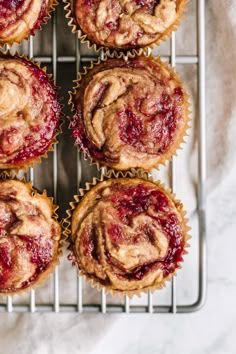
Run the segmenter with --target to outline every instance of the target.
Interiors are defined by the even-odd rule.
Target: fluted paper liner
[[[39,275],[32,284],[24,288],[21,288],[14,291],[4,292],[0,292],[0,296],[4,297],[10,295],[10,296],[17,295],[22,295],[29,292],[32,290],[42,286],[49,277],[54,271],[56,266],[60,264],[59,258],[62,256],[62,252],[64,239],[62,236],[62,226],[60,222],[59,224],[57,210],[60,207],[54,204],[53,203],[53,198],[47,196],[47,191],[44,189],[42,193],[39,193],[36,189],[32,187],[32,182],[26,182],[24,178],[23,179],[19,179],[15,176],[11,178],[5,175],[6,176],[1,176],[0,181],[5,180],[11,180],[18,181],[25,184],[31,191],[31,196],[39,195],[48,201],[50,201],[52,214],[51,218],[55,220],[59,226],[58,238],[52,239],[58,243],[57,252],[53,259],[50,263],[48,267],[41,273]]]
[[[48,74],[46,66],[42,66],[40,62],[36,62],[33,57],[31,59],[24,54],[20,55],[17,51],[12,54],[9,50],[0,53],[0,58],[5,56],[14,59],[14,57],[19,57],[17,58],[23,59],[31,63],[45,73],[47,77],[49,82],[53,84],[53,87],[57,96],[57,100],[60,105],[60,113],[59,126],[55,129],[55,133],[53,138],[46,152],[40,156],[36,156],[27,161],[19,165],[18,164],[14,165],[13,164],[3,165],[0,164],[0,175],[5,171],[9,175],[11,171],[16,174],[21,170],[25,171],[29,168],[33,168],[35,163],[41,164],[43,158],[48,158],[48,152],[54,151],[53,145],[58,143],[57,136],[62,133],[62,127],[64,123],[64,114],[62,111],[63,106],[61,102],[63,99],[58,97],[58,92],[59,88],[54,84],[53,74]]]
[[[144,181],[148,181],[156,184],[157,187],[163,190],[174,203],[182,219],[184,246],[183,255],[188,253],[187,249],[190,245],[188,243],[191,237],[188,232],[192,229],[188,225],[188,220],[182,204],[179,200],[175,199],[175,195],[160,181],[154,181],[152,177],[148,177],[148,175],[142,171],[130,170],[132,171],[120,172],[122,171],[117,172],[111,171],[106,175],[102,175],[100,179],[94,177],[91,183],[86,183],[84,189],[80,188],[78,195],[74,195],[74,202],[69,203],[71,208],[67,210],[67,217],[63,221],[63,231],[64,237],[68,250],[71,252],[68,258],[72,263],[72,265],[77,265],[73,251],[73,247],[71,237],[71,223],[74,210],[80,207],[80,203],[86,194],[102,182],[111,179],[117,179],[121,178],[130,179],[140,179]],[[98,281],[91,277],[81,269],[79,269],[80,273],[89,284],[98,290],[104,289],[107,294],[118,295],[122,297],[126,295],[131,298],[135,295],[139,296],[149,291],[153,292],[166,286],[166,282],[171,280],[172,276],[176,276],[176,271],[181,268],[183,260],[178,262],[174,272],[165,277],[161,282],[141,289],[131,290],[126,291],[116,290],[113,289],[108,286],[103,285]]]
[[[150,168],[141,167],[137,167],[136,169],[140,170],[140,169],[148,172],[155,168],[159,169],[160,165],[166,165],[166,162],[170,160],[173,155],[177,157],[177,151],[182,149],[181,145],[186,142],[184,138],[188,136],[187,132],[190,127],[190,123],[191,119],[190,116],[191,112],[190,107],[190,97],[187,91],[185,86],[180,79],[179,74],[175,72],[174,68],[170,67],[168,63],[162,61],[160,56],[155,58],[151,53],[149,56],[140,55],[139,57],[146,57],[155,62],[169,72],[177,84],[177,85],[181,87],[183,91],[184,109],[184,116],[185,120],[184,125],[181,129],[179,136],[171,145],[167,152],[159,156],[159,160],[158,163],[153,163]],[[107,54],[104,59],[99,58],[96,62],[91,61],[89,66],[84,66],[80,72],[78,72],[78,76],[76,80],[72,81],[76,84],[69,93],[70,98],[69,99],[68,104],[71,105],[71,109],[72,113],[76,113],[76,108],[73,101],[74,96],[79,92],[80,88],[82,82],[84,77],[96,66],[107,61],[109,59],[123,59],[122,53],[113,52],[112,54]],[[122,170],[108,165],[97,160],[90,154],[89,149],[85,152],[80,146],[75,144],[75,145],[79,152],[82,152],[85,160],[90,159],[90,165],[96,164],[99,171],[101,168],[105,168],[105,171],[118,170]],[[134,167],[128,165],[126,169],[122,169],[123,171],[135,168]],[[73,116],[70,121],[69,129],[73,130],[71,124],[73,120]]]
[[[71,0],[62,0],[66,4],[64,8],[66,12],[66,17],[68,20],[68,24],[71,28],[71,32],[77,35],[81,42],[82,43],[86,43],[88,48],[91,48],[95,50],[95,52],[100,52],[98,51],[103,50],[110,54],[114,51],[120,51],[124,53],[121,55],[128,56],[134,57],[133,56],[142,54],[147,48],[152,48],[156,45],[160,45],[161,42],[166,40],[170,37],[172,32],[177,30],[177,28],[180,24],[181,21],[184,16],[184,14],[187,10],[186,5],[189,0],[182,0],[179,5],[179,9],[178,14],[176,19],[170,27],[165,30],[162,34],[160,34],[158,38],[146,45],[134,48],[121,48],[109,47],[101,44],[95,43],[88,38],[87,34],[83,32],[83,31],[75,19],[73,14],[73,10],[71,4]]]
[[[40,22],[39,25],[38,23],[39,28],[33,29],[28,29],[27,32],[20,33],[22,34],[16,38],[8,40],[1,40],[0,38],[0,48],[5,47],[3,46],[8,45],[10,47],[15,44],[19,45],[24,40],[28,40],[30,36],[31,35],[35,36],[35,33],[42,30],[42,26],[46,24],[51,17],[51,13],[54,11],[55,11],[56,6],[60,3],[56,0],[50,0],[50,2],[47,9],[46,8],[46,13],[44,17]],[[37,0],[40,1],[42,0]]]

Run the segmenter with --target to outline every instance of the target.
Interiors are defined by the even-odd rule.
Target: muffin
[[[11,45],[15,42],[19,43],[30,35],[34,34],[35,30],[40,29],[41,24],[45,23],[49,16],[49,12],[53,10],[58,1],[52,0],[0,0],[0,45],[8,44]]]
[[[82,31],[79,35],[82,39],[87,39],[99,46],[116,49],[124,49],[141,48],[149,46],[155,43],[157,44],[172,32],[179,23],[179,19],[182,17],[186,0],[116,0],[68,0],[69,4],[66,8],[69,11],[67,17],[71,19],[69,24],[73,26],[73,33],[78,29]]]
[[[127,170],[133,168],[148,170],[164,162],[172,156],[180,146],[188,128],[189,114],[188,97],[179,78],[169,66],[152,57],[141,56],[127,61],[120,59],[108,59],[93,67],[80,77],[70,100],[76,112],[71,122],[72,135],[76,138],[75,142],[87,157],[103,166],[108,166],[113,169],[120,170]]]
[[[52,199],[47,197],[45,192],[41,195],[31,188],[31,184],[15,180],[1,180],[0,183],[0,294],[17,294],[35,287],[43,281],[58,263],[59,252],[59,244],[61,229],[55,213],[56,207],[53,206]]]
[[[72,254],[68,257],[77,263],[82,274],[95,285],[99,288],[105,288],[107,292],[132,295],[151,289],[161,288],[164,284],[175,272],[183,258],[188,238],[188,230],[182,204],[174,199],[170,192],[163,187],[160,183],[137,178],[126,178],[108,179],[99,183],[86,192],[80,201],[76,198],[79,203],[73,204],[73,210],[69,211],[70,245]]]
[[[59,131],[61,110],[54,84],[49,78],[44,69],[40,69],[39,65],[37,65],[23,57],[0,54],[0,169],[18,169],[30,166],[36,161],[40,161],[39,157],[45,155],[48,150],[52,149],[52,145],[55,141],[55,138]]]

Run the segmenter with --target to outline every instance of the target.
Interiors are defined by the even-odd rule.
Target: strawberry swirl
[[[99,45],[117,49],[127,49],[144,47],[161,39],[166,35],[181,16],[183,11],[183,4],[187,1],[183,0],[71,0],[71,8],[75,21],[91,41]]]
[[[48,78],[47,74],[37,66],[29,61],[19,57],[1,56],[0,59],[0,168],[19,168],[30,163],[47,152],[57,134],[60,123],[60,118],[61,108],[57,96],[54,85]]]
[[[179,266],[185,252],[186,241],[188,237],[186,233],[187,227],[182,204],[174,200],[172,195],[159,184],[149,181],[145,181],[139,178],[130,179],[124,178],[112,179],[101,182],[86,193],[72,214],[71,231],[71,247],[74,259],[83,274],[100,285],[116,291],[124,292],[153,287],[161,287],[164,283],[175,271]]]
[[[47,273],[57,258],[58,254],[58,247],[60,235],[60,225],[52,217],[55,209],[50,198],[32,192],[31,186],[22,182],[14,180],[7,180],[5,181],[0,181],[0,293],[11,293],[31,286],[40,279]]]
[[[149,170],[168,159],[176,152],[182,142],[188,127],[188,98],[184,91],[183,86],[173,71],[159,60],[143,57],[127,60],[111,59],[93,67],[83,78],[72,97],[73,104],[76,111],[71,124],[76,142],[87,156],[103,165],[118,169],[125,170],[138,167]]]
[[[53,4],[53,0],[0,0],[0,44],[11,44],[15,42],[19,43],[23,39],[34,33],[34,31],[40,28],[40,26],[48,15],[51,9]]]

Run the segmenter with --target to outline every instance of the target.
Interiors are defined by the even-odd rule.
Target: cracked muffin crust
[[[184,6],[187,0],[70,0],[71,11],[75,22],[87,36],[89,40],[98,45],[116,49],[128,49],[145,47],[153,43],[157,43],[172,31],[182,15]]]
[[[51,198],[47,197],[45,193],[42,196],[32,189],[31,185],[17,180],[2,180],[0,183],[0,294],[14,294],[35,286],[43,280],[53,269],[58,262],[59,250],[59,243],[61,228],[58,222],[54,219],[56,206],[53,206]]]
[[[182,84],[172,69],[158,59],[143,56],[125,61],[121,59],[109,59],[95,66],[81,78],[71,97],[73,107],[76,111],[70,126],[73,131],[72,136],[76,138],[75,144],[79,146],[86,156],[103,165],[119,170],[127,170],[133,168],[141,168],[145,170],[149,170],[170,158],[180,146],[188,128],[189,115],[188,106],[189,108],[188,97],[185,92]]]
[[[22,57],[6,55],[1,55],[0,58],[0,169],[20,168],[31,165],[34,161],[38,161],[51,147],[59,130],[61,109],[57,96],[54,85],[49,79],[48,75],[36,65]]]
[[[175,272],[183,258],[189,236],[182,205],[179,201],[175,201],[172,195],[159,183],[136,178],[120,178],[118,179],[109,179],[99,183],[88,191],[71,212],[71,223],[70,248],[73,252],[70,256],[79,267],[81,271],[93,284],[111,291],[132,295],[138,291],[161,287]]]
[[[52,0],[0,0],[0,45],[8,44],[19,43],[30,35],[34,34],[34,31],[40,29],[41,24],[49,17],[49,13],[57,3],[56,1]]]

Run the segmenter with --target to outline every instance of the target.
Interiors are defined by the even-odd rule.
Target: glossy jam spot
[[[183,103],[183,98],[184,94],[183,96],[183,91],[181,87],[178,87],[174,89],[174,93],[176,102],[181,103]]]
[[[40,238],[34,238],[26,236],[20,236],[21,240],[25,243],[27,251],[31,254],[31,259],[30,257],[31,262],[37,266],[37,270],[36,270],[38,273],[45,269],[52,258],[52,245],[50,241],[48,241],[44,244],[42,246]]]
[[[142,212],[143,210],[142,206],[138,204],[131,200],[125,200],[121,202],[118,208],[120,219],[124,222],[125,222],[125,218],[129,224],[130,223],[133,217],[138,214]]]
[[[144,32],[142,31],[138,31],[137,34],[137,38],[141,38],[144,34]]]
[[[125,111],[122,111],[118,113],[119,119],[120,139],[127,144],[132,146],[135,147],[139,147],[140,143],[140,138],[143,136],[144,132],[144,128],[142,120],[133,113],[130,109],[126,109]]]
[[[4,244],[0,246],[0,262],[4,268],[10,268],[12,264],[11,260],[10,251],[8,246],[5,242]]]
[[[144,276],[146,274],[150,271],[150,267],[149,267],[145,265],[146,266],[143,266],[133,274],[133,277],[137,279],[137,280],[141,280]]]
[[[2,0],[0,5],[6,8],[6,9],[10,9],[15,10],[19,8],[22,4],[25,1],[23,0]]]
[[[85,254],[88,256],[92,256],[93,253],[95,248],[94,245],[93,241],[92,240],[88,240],[84,242],[84,246]]]
[[[130,223],[130,222],[134,216],[147,210],[150,202],[149,194],[147,188],[141,185],[138,185],[134,187],[123,188],[120,192],[116,192],[112,198],[112,201],[115,205],[118,211],[121,220],[124,222]],[[118,187],[119,189],[119,184]]]
[[[4,289],[5,288],[8,281],[10,275],[13,269],[13,265],[11,257],[10,249],[8,244],[6,243],[4,243],[0,245],[0,289]]]
[[[147,10],[151,11],[152,13],[155,8],[160,2],[160,0],[135,0],[136,5],[138,6],[147,8]]]
[[[117,28],[117,23],[112,21],[110,21],[106,23],[105,26],[111,30],[113,30]]]
[[[111,225],[110,225],[108,229],[108,233],[111,239],[111,240],[114,244],[118,244],[122,241],[123,237],[122,233],[122,229],[119,225],[113,224]]]
[[[94,2],[94,0],[84,0],[85,5],[89,7],[93,7],[92,6]]]
[[[135,0],[136,4],[139,6],[144,6],[145,5],[147,1],[145,0]]]
[[[16,128],[12,127],[8,129],[1,132],[0,137],[0,154],[10,154],[11,152],[11,148],[13,136],[18,133],[18,130]]]
[[[153,191],[151,195],[152,203],[153,204],[155,209],[158,213],[160,211],[164,211],[168,208],[169,204],[167,197],[160,191]]]
[[[176,215],[172,213],[167,216],[169,217],[165,219],[161,219],[161,225],[171,238],[171,236],[176,236],[177,233],[178,235],[180,231],[179,228],[179,223],[178,219]]]

